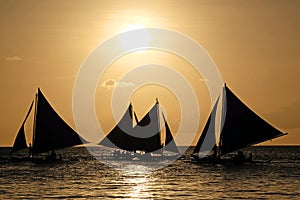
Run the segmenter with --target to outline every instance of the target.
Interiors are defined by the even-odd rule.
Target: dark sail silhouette
[[[34,154],[36,154],[49,151],[73,146],[88,143],[81,137],[67,124],[64,121],[55,111],[48,102],[45,97],[42,93],[39,87],[35,100],[35,112],[33,129],[32,152]],[[12,151],[15,151],[16,149],[25,148],[27,147],[24,129],[24,125],[32,109],[32,104],[26,117],[19,131],[14,144]]]
[[[167,151],[173,152],[175,153],[179,153],[178,147],[177,146],[173,137],[170,129],[166,119],[165,118],[164,114],[162,112],[163,119],[165,124],[166,132],[165,146],[164,150]]]
[[[20,150],[27,148],[27,144],[25,136],[24,125],[23,123],[21,127],[19,130],[14,142],[13,147],[11,151],[11,154]]]
[[[219,157],[226,154],[239,150],[246,147],[282,136],[288,134],[282,132],[271,125],[266,121],[259,116],[254,112],[235,95],[225,84],[223,91],[223,105],[226,105],[226,116],[223,127],[220,134],[219,143],[217,144],[216,139],[213,144],[215,149],[218,145],[219,150],[216,156]],[[203,141],[207,138],[208,135],[208,139],[215,138],[216,109],[218,102],[217,101],[213,109],[207,122],[200,138],[195,148],[193,153],[202,153],[202,147],[207,143]]]
[[[135,138],[136,150],[138,150],[148,152],[153,152],[162,149],[161,136],[159,121],[159,105],[158,100],[151,109],[146,114],[137,124],[133,129],[132,134],[133,134]]]
[[[37,103],[37,107],[35,119],[35,127],[34,138],[33,143],[32,150],[33,154],[45,152],[52,150],[64,148],[82,144],[87,142],[81,137],[67,124],[64,121],[55,111],[48,102],[40,90],[38,88]]]
[[[225,85],[226,100],[227,106],[226,116],[223,128],[220,137],[220,154],[223,155],[240,149],[249,146],[282,136],[287,134],[280,131],[271,125],[259,116],[244,104],[229,88]]]
[[[219,98],[218,98],[214,106],[208,119],[206,123],[203,131],[194,149],[193,153],[205,152],[210,151],[214,148],[216,148],[216,143],[215,128],[215,124],[217,107],[219,100]]]
[[[20,150],[27,148],[27,144],[25,134],[25,128],[24,126],[27,119],[32,109],[33,105],[34,102],[32,102],[28,112],[27,113],[25,118],[22,124],[20,129],[19,130],[14,142],[13,147],[10,152],[11,154]]]
[[[132,132],[133,128],[133,117],[132,104],[130,104],[128,108],[119,122],[110,132],[102,141],[97,144],[113,148],[118,148],[126,150],[131,151],[135,149],[137,144],[136,143],[132,144],[133,141],[134,143],[134,137],[128,134],[128,133]]]
[[[178,152],[178,150],[174,140],[171,134],[169,127],[167,128],[169,133],[167,133],[168,143],[161,141],[161,132],[159,122],[159,105],[158,100],[153,107],[146,114],[141,120],[137,122],[137,125],[133,127],[133,114],[136,120],[138,119],[132,109],[131,103],[128,108],[119,122],[99,144],[105,146],[115,148],[119,148],[123,150],[136,152],[134,151],[154,152],[161,149],[163,144],[168,144],[173,142],[173,144],[170,144],[166,150],[174,152]]]

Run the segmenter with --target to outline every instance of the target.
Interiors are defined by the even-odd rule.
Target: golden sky
[[[11,146],[38,86],[41,87],[48,100],[69,125],[75,128],[72,112],[72,91],[77,72],[85,59],[97,45],[133,25],[145,27],[165,28],[177,31],[191,37],[205,48],[218,67],[224,80],[233,91],[257,113],[272,124],[289,135],[274,140],[266,144],[300,144],[300,92],[299,87],[300,53],[300,0],[264,0],[242,1],[238,0],[218,1],[203,0],[191,1],[111,1],[54,1],[48,0],[40,1],[21,0],[17,1],[0,1],[0,86],[1,90],[0,119],[0,146]],[[151,62],[172,66],[188,79],[195,90],[201,109],[201,122],[198,133],[200,133],[209,113],[209,101],[205,83],[200,77],[194,75],[194,69],[184,59],[166,52],[146,51],[127,55],[114,62],[99,82],[96,95],[96,109],[99,122],[107,133],[114,125],[110,107],[110,98],[113,88],[109,88],[102,84],[108,80],[114,81],[120,79],[126,71],[136,66]],[[176,133],[180,116],[180,108],[175,96],[168,89],[153,85],[148,85],[138,90],[131,98],[140,119],[153,104],[157,95],[160,99],[161,105],[165,108],[172,131]],[[183,146],[185,141],[176,141]]]

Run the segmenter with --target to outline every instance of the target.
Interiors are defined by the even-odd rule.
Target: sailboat
[[[12,148],[10,153],[12,160],[42,160],[36,156],[42,153],[51,151],[51,154],[43,160],[56,160],[56,155],[54,151],[55,150],[83,144],[88,142],[80,136],[62,119],[52,107],[43,94],[39,88],[33,101],[21,126],[16,137]],[[25,133],[25,124],[32,110],[34,104],[34,117],[33,126],[32,147],[30,143],[28,148]],[[21,150],[27,148],[29,149],[29,153],[27,157],[18,157],[16,153]]]
[[[222,93],[222,115],[227,115],[221,118],[225,120],[221,129],[219,139],[217,143],[215,124],[216,126],[216,119],[217,107],[220,97],[217,100],[213,108],[201,135],[194,149],[192,156],[200,163],[210,163],[235,162],[239,163],[252,161],[252,154],[250,153],[249,157],[244,156],[240,150],[246,147],[279,137],[287,134],[279,130],[260,117],[238,98],[225,84]],[[238,151],[237,156],[225,159],[227,154]]]
[[[131,102],[128,108],[119,122],[98,145],[114,148],[114,157],[128,159],[137,159],[148,158],[153,157],[158,158],[166,157],[166,152],[171,152],[175,154],[171,156],[178,156],[179,152],[178,148],[173,137],[169,126],[163,112],[162,113],[163,120],[165,128],[165,136],[162,132],[160,126],[160,120],[159,103],[157,98],[154,105],[146,115],[139,121],[137,118],[136,114],[133,109]],[[161,156],[153,156],[159,154]],[[134,122],[137,124],[134,127]]]

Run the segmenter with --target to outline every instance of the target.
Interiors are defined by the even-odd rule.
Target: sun
[[[131,31],[131,30],[140,29],[146,28],[144,25],[140,24],[131,24],[129,25],[122,30],[122,32]]]
[[[134,48],[141,46],[149,46],[149,45],[151,42],[151,37],[145,26],[144,26],[141,24],[132,24],[128,26],[121,32],[126,32],[134,30],[138,30],[132,34],[128,35],[121,35],[121,45],[123,50],[128,51],[126,50],[131,50]]]

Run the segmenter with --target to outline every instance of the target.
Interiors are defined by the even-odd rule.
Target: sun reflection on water
[[[152,197],[151,191],[151,187],[153,187],[148,183],[152,180],[151,179],[149,175],[151,171],[148,166],[138,165],[129,165],[125,172],[124,173],[124,177],[123,181],[127,183],[128,187],[128,193],[123,197],[126,199],[147,199]]]

